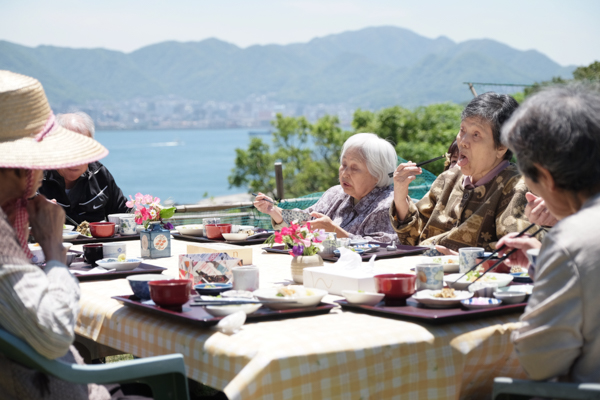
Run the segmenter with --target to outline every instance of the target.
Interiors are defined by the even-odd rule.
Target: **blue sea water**
[[[234,166],[236,148],[247,149],[251,137],[248,129],[224,129],[220,130],[176,130],[116,131],[97,131],[95,138],[109,150],[109,155],[100,161],[109,169],[125,196],[134,195],[138,192],[159,197],[163,200],[171,199],[180,204],[192,204],[207,196],[220,196],[246,192],[245,188],[229,188],[227,178]],[[259,136],[264,141],[271,144],[271,136]]]

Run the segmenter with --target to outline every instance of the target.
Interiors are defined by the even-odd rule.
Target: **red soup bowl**
[[[232,225],[230,224],[209,224],[205,226],[206,234],[206,236],[210,239],[223,239],[225,238],[221,235],[224,233],[230,233]]]
[[[187,279],[174,279],[172,280],[165,280],[149,281],[148,285],[151,299],[159,306],[169,308],[175,308],[180,307],[188,301],[192,285],[192,281]]]
[[[396,303],[400,304],[404,303],[407,298],[414,294],[416,290],[415,286],[416,280],[416,275],[410,274],[402,274],[400,273],[396,274],[383,274],[374,276],[378,293],[384,293],[386,305],[393,305]]]
[[[115,222],[94,222],[89,224],[90,230],[92,236],[98,238],[103,238],[112,237],[115,232]]]

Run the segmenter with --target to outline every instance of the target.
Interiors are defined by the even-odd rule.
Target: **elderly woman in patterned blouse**
[[[412,162],[400,164],[394,174],[394,201],[389,210],[389,217],[401,243],[413,245],[437,245],[438,251],[448,254],[462,247],[482,247],[488,250],[494,249],[497,241],[508,233],[518,231],[528,226],[529,222],[523,214],[528,201],[525,196],[528,190],[516,166],[510,163],[512,152],[500,142],[500,128],[519,105],[512,97],[489,92],[474,98],[463,111],[460,129],[456,139],[459,152],[457,168],[451,168],[440,175],[432,185],[430,192],[417,202],[413,202],[408,196],[408,185],[422,171]]]
[[[397,156],[392,144],[372,133],[360,133],[350,137],[343,145],[340,159],[339,176],[340,184],[328,189],[316,204],[304,210],[316,219],[311,220],[311,227],[337,233],[338,238],[348,237],[354,239],[364,238],[382,242],[390,242],[395,239],[396,235],[388,219],[388,211],[393,199],[392,179],[387,174],[395,169],[397,162]],[[281,209],[273,205],[270,198],[260,192],[253,203],[258,210],[271,216],[274,228],[279,229],[291,221],[284,221]]]

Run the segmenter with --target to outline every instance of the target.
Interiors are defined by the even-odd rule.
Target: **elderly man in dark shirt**
[[[83,221],[94,222],[105,220],[109,214],[127,212],[126,199],[121,190],[117,185],[113,177],[104,165],[97,161],[90,163],[62,169],[45,171],[42,185],[39,191],[49,199],[53,199],[64,208],[66,214],[78,223]],[[82,112],[70,114],[60,114],[56,116],[56,122],[65,128],[93,139],[95,130],[93,121],[88,115]]]

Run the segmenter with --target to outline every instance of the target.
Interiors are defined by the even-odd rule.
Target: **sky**
[[[306,42],[314,38],[367,27],[390,25],[406,28],[428,38],[445,36],[456,42],[482,38],[493,39],[520,50],[538,50],[562,65],[587,65],[600,59],[600,0],[513,0],[493,1],[471,0],[166,0],[0,0],[0,39],[28,46],[49,45],[78,48],[104,48],[129,52],[151,44],[170,40],[183,41],[198,41],[213,37],[244,47],[255,45]]]

